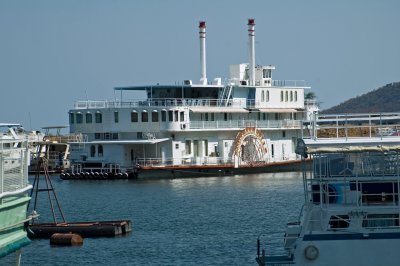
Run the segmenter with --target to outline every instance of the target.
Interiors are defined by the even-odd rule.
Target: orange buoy
[[[53,245],[83,245],[83,239],[79,234],[71,233],[55,233],[51,236],[50,240],[50,244]]]

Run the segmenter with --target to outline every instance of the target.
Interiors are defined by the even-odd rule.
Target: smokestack
[[[206,85],[207,85],[206,68],[206,46],[205,41],[206,37],[206,33],[205,28],[206,30],[206,25],[205,21],[200,21],[199,26],[200,32],[199,30],[200,44],[200,60],[201,74],[201,78],[200,80],[201,84]]]
[[[253,19],[248,19],[248,25],[249,45],[249,85],[254,86],[255,84],[255,20]]]

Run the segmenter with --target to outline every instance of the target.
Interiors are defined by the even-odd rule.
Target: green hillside
[[[330,108],[322,111],[322,113],[327,114],[351,113],[392,112],[400,112],[400,82],[394,82],[386,85],[382,87],[357,97],[348,100],[340,104]]]

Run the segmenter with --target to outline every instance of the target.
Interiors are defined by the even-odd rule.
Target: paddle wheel
[[[256,164],[265,163],[266,158],[267,154],[267,147],[264,135],[261,130],[254,127],[247,127],[242,130],[237,134],[234,147],[234,151],[233,155],[240,159],[240,162],[245,164],[252,165]]]

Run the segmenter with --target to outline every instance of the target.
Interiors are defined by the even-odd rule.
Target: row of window
[[[170,111],[163,110],[161,113],[161,122],[174,122],[185,121],[185,115],[183,111],[179,112],[180,111]],[[89,112],[84,115],[80,112],[75,113],[70,113],[69,118],[70,124],[74,124],[76,120],[76,124],[80,124],[84,123],[84,116],[85,118],[85,124],[89,124],[93,123],[93,114]],[[149,113],[145,110],[140,113],[135,110],[131,112],[131,122],[150,122]],[[151,122],[159,122],[159,115],[158,111],[151,111]],[[102,113],[98,111],[94,114],[95,116],[95,123],[102,123]],[[114,122],[119,124],[119,112],[115,111],[114,114]]]
[[[174,122],[185,121],[185,113],[182,111],[161,111],[161,122]],[[85,116],[79,112],[75,114],[70,112],[70,124],[74,124],[76,119],[76,124],[80,124],[84,123],[83,116],[85,119],[85,123],[89,124],[93,123],[93,117],[92,113],[86,113]],[[150,122],[149,113],[146,111],[139,112],[135,111],[131,111],[131,122]],[[215,121],[215,113],[201,113],[199,118],[203,121]],[[159,122],[159,115],[157,111],[153,111],[151,114],[151,122]],[[102,113],[96,111],[95,116],[95,123],[102,123]],[[266,120],[267,113],[258,113],[258,120]],[[228,113],[224,113],[224,121],[232,120],[232,114]],[[119,113],[114,111],[114,122],[119,124]],[[279,120],[279,114],[274,112],[275,116],[275,120]],[[294,113],[294,119],[296,119],[296,113]],[[292,119],[292,112],[290,116]]]
[[[286,102],[290,101],[291,102],[295,101],[296,103],[298,100],[298,98],[297,91],[289,91],[291,92],[287,91],[281,91],[280,100],[281,102],[285,101]]]

